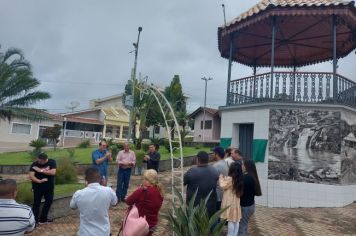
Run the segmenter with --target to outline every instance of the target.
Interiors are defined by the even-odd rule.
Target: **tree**
[[[185,128],[185,127],[187,123],[186,118],[187,120],[186,107],[186,100],[183,93],[182,88],[182,84],[181,86],[179,75],[174,75],[174,76],[170,84],[171,85],[165,88],[164,94],[167,99],[170,103],[173,109],[177,119],[178,124]],[[174,133],[173,126],[174,128],[174,123],[172,120],[169,124],[169,125],[171,129],[171,138],[174,139]]]
[[[13,117],[23,118],[33,120],[44,119],[42,113],[34,109],[30,109],[29,106],[34,104],[37,102],[50,98],[50,93],[40,91],[36,90],[40,83],[33,75],[30,63],[24,59],[22,52],[18,49],[11,48],[4,53],[0,51],[0,119],[6,119],[10,121]]]
[[[139,126],[140,136],[138,139],[134,136],[134,144],[139,145],[143,137],[143,133],[147,130],[147,127],[160,125],[164,125],[164,119],[158,104],[154,97],[150,94],[140,94],[139,88],[143,82],[139,82],[135,79],[134,100],[134,107],[132,117],[134,117],[133,128],[135,130],[137,129],[137,125],[136,120],[139,120]],[[184,127],[187,125],[186,102],[185,98],[183,94],[179,76],[175,75],[172,80],[170,86],[166,87],[164,93],[167,99],[170,103],[177,117],[178,124]],[[123,99],[127,99],[127,96],[132,94],[132,80],[130,80],[126,83]],[[168,122],[172,130],[174,126],[174,122]],[[174,139],[174,130],[171,134]],[[167,117],[167,119],[171,119],[171,117]]]
[[[56,150],[57,144],[58,140],[59,142],[59,137],[61,133],[62,126],[56,124],[52,127],[47,127],[44,131],[42,137],[45,138],[46,138],[52,141],[54,146],[54,150]]]
[[[132,80],[128,80],[127,84],[126,84],[124,93],[123,98],[124,104],[130,95],[131,97],[132,95],[132,87],[134,84],[134,93],[133,97],[134,97],[133,109],[132,110],[130,106],[126,108],[131,109],[130,115],[132,122],[132,126],[131,126],[133,134],[133,141],[136,146],[137,149],[140,149],[141,142],[143,138],[143,133],[146,129],[146,124],[145,126],[147,115],[147,109],[149,102],[149,96],[146,94],[140,94],[140,92],[138,88],[140,85],[138,81],[134,79],[134,83],[133,85]],[[137,128],[139,129],[140,133],[140,137],[136,137],[136,132]],[[137,120],[139,120],[139,127],[137,127]]]

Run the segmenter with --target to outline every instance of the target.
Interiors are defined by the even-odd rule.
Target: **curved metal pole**
[[[182,178],[184,173],[183,164],[183,152],[182,143],[179,126],[178,122],[174,113],[174,111],[171,105],[164,95],[155,87],[151,85],[148,85],[151,89],[158,93],[160,96],[165,102],[169,109],[178,132],[179,146],[180,151],[181,173]],[[171,162],[172,170],[172,199],[174,203],[174,188],[173,190],[174,182],[174,158],[172,146],[172,141],[170,135],[171,134],[168,134],[170,145]],[[163,115],[165,119],[165,122],[167,129],[169,128],[162,106],[160,105],[160,108]],[[184,190],[183,179],[181,179],[181,194],[184,195]],[[156,100],[158,99],[154,93],[152,94],[155,96]],[[159,101],[157,102],[160,104]]]

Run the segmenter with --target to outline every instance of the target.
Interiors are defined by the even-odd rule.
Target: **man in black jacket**
[[[36,223],[42,224],[43,223],[49,223],[53,221],[47,218],[50,207],[53,201],[56,170],[56,161],[52,159],[48,159],[48,156],[44,153],[40,153],[37,158],[37,161],[33,162],[30,168],[29,177],[32,182],[33,191],[34,195],[34,203],[32,209],[35,217]],[[42,196],[45,200],[42,210],[40,215],[40,207]]]
[[[149,150],[148,154],[144,156],[144,162],[147,162],[147,169],[153,169],[157,171],[158,173],[159,168],[160,154],[156,149],[156,148],[155,144],[150,144],[149,146]]]
[[[210,192],[211,194],[207,203],[207,208],[209,216],[210,217],[216,212],[217,202],[216,188],[219,175],[218,171],[212,166],[208,166],[209,157],[207,153],[202,151],[197,154],[197,166],[192,168],[185,173],[184,178],[184,185],[187,185],[186,203],[187,203],[191,200],[197,188],[198,190],[197,195],[195,200],[194,205],[198,205]]]

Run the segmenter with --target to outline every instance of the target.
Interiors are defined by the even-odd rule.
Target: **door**
[[[254,125],[252,124],[239,124],[239,149],[241,152],[244,158],[251,159],[253,158],[253,135]]]

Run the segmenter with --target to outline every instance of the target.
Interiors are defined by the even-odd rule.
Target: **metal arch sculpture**
[[[182,142],[180,132],[180,128],[173,110],[172,106],[162,92],[157,87],[152,84],[150,85],[145,82],[141,82],[137,87],[140,91],[140,99],[142,99],[144,94],[151,94],[155,99],[159,106],[164,119],[165,124],[170,148],[172,180],[172,200],[175,204],[175,191],[174,189],[175,183],[179,182],[180,186],[181,194],[184,195],[183,174],[184,176],[183,161],[183,153]],[[179,140],[179,146],[180,156],[178,157],[174,156],[171,136],[171,132],[177,132]],[[174,122],[174,128],[170,129],[168,122],[172,121]],[[175,166],[175,162],[178,163]],[[169,119],[166,118],[169,117]]]

